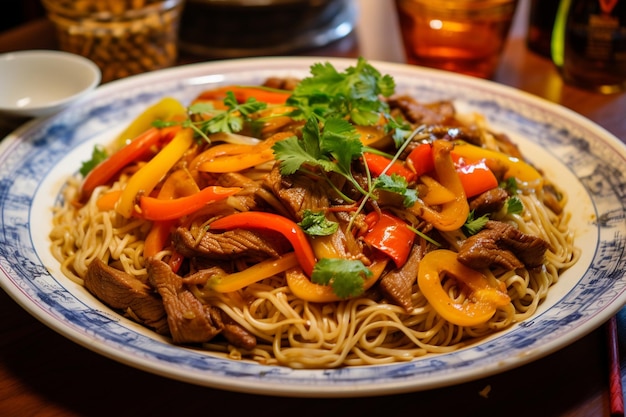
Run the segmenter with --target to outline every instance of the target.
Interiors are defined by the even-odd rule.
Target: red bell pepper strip
[[[139,205],[142,212],[138,215],[145,219],[155,221],[161,221],[177,219],[186,215],[193,213],[209,203],[224,199],[240,191],[241,187],[231,187],[209,186],[192,195],[187,196],[174,199],[161,199],[153,197],[141,196],[139,200]]]
[[[90,197],[94,189],[99,186],[105,184],[110,180],[123,168],[127,165],[135,161],[147,153],[149,149],[163,139],[162,132],[158,129],[153,127],[138,136],[124,147],[96,166],[93,170],[88,173],[81,186],[80,195],[80,201],[84,202]]]
[[[432,148],[431,144],[427,143],[420,144],[410,152],[406,159],[407,165],[412,168],[416,176],[418,177],[434,170],[434,164]]]
[[[287,218],[277,214],[262,212],[240,212],[216,220],[209,225],[210,229],[223,229],[250,228],[272,230],[277,232],[284,236],[292,245],[299,263],[305,273],[310,277],[316,262],[314,253],[306,235],[296,223]]]
[[[363,157],[371,173],[375,176],[379,176],[384,173],[388,175],[396,174],[402,176],[409,182],[413,181],[416,176],[413,172],[405,167],[401,161],[395,161],[391,166],[390,164],[392,160],[384,156],[372,153],[366,152],[363,153]]]
[[[495,175],[487,165],[484,159],[476,161],[471,161],[466,158],[460,157],[453,152],[450,153],[452,158],[455,163],[455,167],[460,179],[467,198],[473,197],[498,186],[498,181]]]
[[[291,95],[291,91],[274,89],[260,86],[250,86],[230,85],[202,92],[195,100],[222,100],[227,96],[227,92],[232,92],[239,103],[243,103],[252,98],[256,99],[257,101],[272,104],[284,104]]]
[[[384,253],[392,259],[398,268],[402,266],[408,258],[416,234],[410,229],[405,221],[383,210],[381,213],[373,212],[369,213],[366,217],[366,223],[370,225],[364,236],[364,242]]]

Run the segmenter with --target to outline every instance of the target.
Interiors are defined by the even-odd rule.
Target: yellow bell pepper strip
[[[253,212],[251,211],[232,214],[218,219],[209,224],[211,230],[246,228],[263,229],[275,231],[286,237],[293,247],[301,267],[308,276],[311,276],[314,267],[316,262],[315,256],[307,237],[303,230],[293,221],[283,216],[276,214],[264,212]]]
[[[428,252],[420,262],[418,274],[418,285],[424,296],[437,313],[450,323],[461,326],[476,326],[486,323],[495,313],[498,307],[505,306],[510,303],[510,298],[506,292],[505,283],[500,282],[501,286],[497,288],[490,285],[488,279],[483,274],[464,265],[458,261],[456,252],[445,249]],[[441,281],[444,274],[448,274],[461,282],[463,287],[469,291],[467,298],[464,302],[458,302],[452,299],[442,286]]]
[[[127,165],[139,159],[147,153],[151,147],[163,140],[162,131],[153,127],[138,135],[135,139],[103,161],[88,173],[81,185],[80,194],[80,201],[85,202],[91,195],[95,188],[106,183],[119,173],[119,171]]]
[[[416,179],[416,174],[404,166],[403,162],[397,160],[391,165],[392,160],[384,156],[368,152],[363,152],[363,158],[373,176],[379,176],[384,173],[390,176],[394,174],[404,177],[409,183]]]
[[[361,143],[365,146],[374,146],[380,149],[384,148],[388,145],[392,144],[393,140],[390,134],[384,130],[386,122],[383,117],[381,123],[375,125],[367,126],[356,125],[354,126],[360,137]]]
[[[242,271],[232,273],[222,277],[212,277],[207,283],[210,288],[217,292],[223,293],[236,291],[261,280],[267,278],[274,276],[291,268],[296,268],[299,264],[295,252],[291,252],[274,259],[270,259],[256,264]]]
[[[129,219],[134,213],[138,195],[149,195],[154,188],[182,156],[185,152],[193,143],[193,131],[188,128],[179,130],[171,141],[157,153],[154,157],[131,176],[122,193],[116,207],[116,212]]]
[[[414,171],[416,176],[421,176],[434,170],[434,165],[432,147],[430,143],[421,143],[410,152],[406,159],[406,163],[408,168]]]
[[[463,141],[455,141],[455,147],[453,152],[457,155],[475,161],[484,160],[486,164],[492,171],[497,172],[504,170],[504,179],[512,177],[532,188],[539,189],[543,186],[543,177],[535,168],[526,162],[518,158],[499,152],[482,148]]]
[[[430,206],[439,205],[453,201],[457,197],[450,191],[433,178],[427,175],[422,175],[420,178],[421,183],[426,186],[426,190],[423,194],[421,190],[419,195],[424,203]]]
[[[157,120],[168,120],[175,117],[185,116],[187,111],[184,105],[174,98],[166,97],[147,108],[128,125],[125,130],[119,134],[115,142],[116,146],[120,148],[143,132],[152,127],[152,123]]]
[[[419,202],[408,208],[409,211],[432,224],[435,228],[441,231],[451,231],[459,229],[465,222],[469,213],[469,207],[462,184],[456,171],[454,163],[450,154],[454,146],[452,143],[444,140],[437,140],[433,142],[433,149],[434,167],[437,178],[441,184],[455,195],[455,199],[441,205],[441,210],[438,211]]]
[[[258,101],[270,104],[284,104],[290,96],[291,92],[286,90],[282,90],[259,86],[230,85],[202,92],[197,98],[197,100],[223,100],[229,91],[232,92],[239,103],[245,103],[248,99],[253,98]]]
[[[414,241],[415,233],[410,229],[405,221],[385,211],[381,212],[372,212],[367,215],[365,221],[369,227],[363,237],[365,242],[391,258],[398,268],[402,267],[407,259]]]
[[[209,159],[199,164],[198,171],[205,172],[218,173],[237,172],[267,162],[274,160],[274,153],[272,147],[276,142],[292,137],[294,133],[287,131],[285,132],[279,132],[271,136],[260,143],[255,145],[239,145],[225,144],[217,145],[208,150],[206,155]],[[211,158],[212,154],[216,156]]]
[[[313,282],[304,274],[300,268],[294,268],[286,271],[286,280],[289,288],[292,293],[299,298],[306,301],[320,303],[333,302],[345,300],[345,298],[341,298],[334,293],[330,285],[321,285]],[[364,291],[370,288],[378,281],[388,263],[388,259],[382,259],[373,262],[368,268],[372,271],[372,275],[364,281],[363,286]]]
[[[140,212],[138,216],[151,221],[160,221],[177,219],[190,214],[198,210],[207,204],[224,199],[241,191],[241,187],[232,187],[208,186],[197,193],[187,196],[174,199],[163,199],[151,197],[143,195],[139,197],[139,202]]]
[[[465,192],[467,198],[473,197],[498,186],[498,181],[495,175],[487,165],[484,159],[476,161],[471,161],[464,157],[459,156],[453,151],[451,155],[455,163],[456,169]]]

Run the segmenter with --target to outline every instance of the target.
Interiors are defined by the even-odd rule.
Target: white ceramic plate
[[[48,235],[51,225],[51,208],[66,177],[78,170],[81,161],[89,159],[94,144],[107,142],[147,106],[166,94],[187,103],[201,91],[219,84],[260,83],[268,76],[306,76],[312,63],[329,60],[339,69],[356,64],[354,60],[315,58],[258,58],[192,65],[133,77],[99,87],[84,105],[72,107],[51,118],[29,124],[3,140],[0,146],[0,285],[28,312],[66,337],[98,353],[134,367],[171,378],[210,387],[261,394],[316,397],[359,396],[416,391],[460,383],[500,372],[531,362],[568,345],[601,325],[622,307],[626,298],[626,263],[625,180],[626,147],[608,132],[570,111],[524,93],[486,81],[403,65],[372,62],[381,72],[394,75],[398,92],[407,92],[423,100],[453,99],[461,112],[477,111],[485,115],[493,129],[509,134],[527,156],[568,191],[576,243],[582,250],[582,259],[562,276],[534,317],[477,344],[452,353],[430,356],[404,363],[330,370],[297,370],[226,359],[207,352],[179,347],[113,312],[63,276],[48,249]]]

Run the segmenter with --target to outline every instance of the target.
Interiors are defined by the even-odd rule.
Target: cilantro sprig
[[[327,219],[323,211],[318,211],[316,212],[306,209],[303,214],[303,220],[297,224],[309,235],[312,236],[327,236],[331,235],[337,231],[339,227],[338,223]]]
[[[328,119],[322,131],[315,117],[311,117],[307,121],[302,131],[302,140],[294,136],[278,142],[272,147],[276,159],[280,161],[280,171],[282,175],[290,175],[296,172],[301,171],[324,178],[347,202],[354,202],[338,190],[327,174],[334,172],[345,178],[358,190],[364,194],[368,193],[361,186],[352,174],[352,162],[362,156],[363,146],[353,125],[343,119]],[[317,172],[312,171],[317,168]]]
[[[158,120],[152,123],[155,126],[161,128],[176,125],[180,125],[191,128],[200,136],[210,143],[209,135],[222,132],[227,133],[236,133],[241,131],[244,126],[244,122],[252,122],[250,115],[267,107],[267,103],[258,101],[254,98],[250,98],[244,103],[239,104],[233,92],[228,91],[223,101],[226,108],[225,110],[215,108],[211,103],[201,102],[189,106],[188,111],[191,115],[207,113],[214,115],[210,118],[194,122],[191,118],[183,121],[166,121]]]
[[[307,120],[314,116],[319,120],[324,121],[329,118],[342,118],[349,117],[356,125],[374,125],[379,121],[380,116],[388,113],[388,105],[379,99],[381,95],[387,97],[394,93],[395,87],[395,80],[390,75],[383,75],[363,58],[358,58],[356,66],[347,68],[344,72],[339,72],[331,63],[317,63],[311,66],[310,70],[311,76],[303,79],[294,90],[287,103],[298,108],[290,115],[297,120]]]
[[[79,171],[83,178],[87,176],[87,174],[91,171],[101,162],[108,158],[108,154],[105,148],[99,145],[94,146],[90,160],[82,162],[81,167]]]
[[[312,275],[311,280],[316,283],[322,285],[330,285],[334,293],[340,298],[344,298],[361,295],[364,290],[363,285],[365,280],[374,273],[360,261],[337,258],[323,258],[318,261],[315,266]]]

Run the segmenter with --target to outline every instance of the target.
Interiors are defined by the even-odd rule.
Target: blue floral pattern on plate
[[[162,96],[171,96],[187,103],[201,91],[222,84],[254,84],[276,75],[306,76],[312,63],[326,60],[341,68],[354,64],[354,60],[315,58],[256,58],[191,65],[137,76],[104,85],[80,105],[47,119],[33,121],[4,139],[0,147],[0,285],[28,312],[59,333],[95,352],[146,371],[203,386],[262,394],[324,397],[376,395],[428,389],[472,380],[528,363],[563,347],[598,327],[623,306],[626,299],[624,272],[626,265],[625,179],[626,147],[617,138],[575,113],[519,91],[482,80],[404,65],[374,62],[379,71],[395,76],[398,93],[406,92],[426,101],[451,98],[462,113],[479,112],[494,130],[508,134],[519,145],[526,156],[568,191],[577,244],[582,250],[581,260],[563,275],[534,316],[508,330],[456,352],[430,356],[396,364],[324,370],[299,370],[232,360],[207,352],[177,346],[110,310],[77,285],[64,277],[48,249],[52,205],[57,201],[64,179],[79,169],[81,161],[88,159],[93,145],[110,141],[133,117]]]

